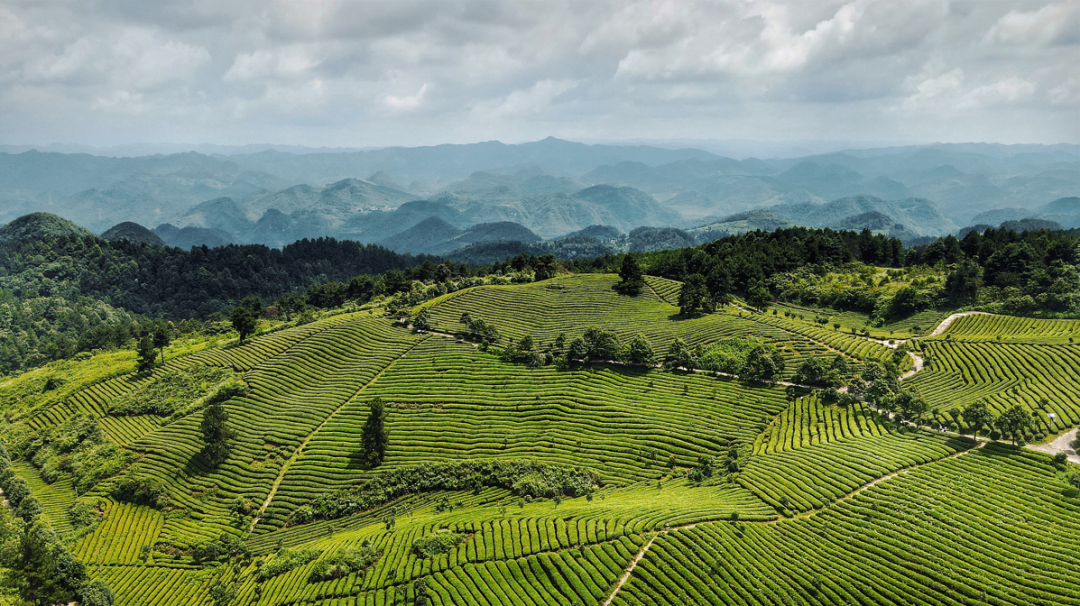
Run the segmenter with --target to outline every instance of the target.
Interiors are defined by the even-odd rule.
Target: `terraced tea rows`
[[[691,345],[711,343],[723,337],[756,335],[754,324],[734,314],[713,314],[692,318],[680,318],[678,308],[664,301],[647,288],[636,296],[621,295],[612,288],[618,281],[617,275],[580,275],[532,284],[512,286],[484,286],[461,291],[436,300],[429,305],[433,323],[440,331],[457,332],[462,326],[459,321],[463,313],[494,323],[504,340],[532,336],[542,347],[553,343],[558,335],[565,334],[568,339],[578,336],[593,325],[618,333],[624,342],[640,333],[649,339],[655,351],[663,355],[674,339],[681,338]],[[760,334],[767,338],[783,339],[789,335],[775,332]]]
[[[944,413],[984,398],[998,414],[1015,404],[1021,403],[1030,410],[1039,412],[1038,419],[1042,431],[1057,432],[1080,423],[1080,345],[1003,344],[994,342],[966,342],[931,340],[922,344],[933,360],[930,367],[917,374],[906,382],[931,404],[945,423],[954,422],[953,416]]]
[[[231,456],[223,466],[209,473],[199,467],[199,415],[187,416],[134,443],[132,448],[145,453],[138,465],[142,472],[163,481],[173,502],[202,516],[198,524],[203,535],[235,531],[229,516],[229,502],[239,494],[259,502],[266,497],[282,463],[304,439],[394,359],[403,354],[415,341],[412,335],[385,319],[360,316],[328,326],[280,355],[250,370],[245,377],[251,387],[248,395],[225,403],[237,432]],[[186,543],[191,524],[183,520],[169,520],[163,536]]]
[[[999,340],[1005,342],[1013,342],[1068,343],[1070,339],[1080,342],[1080,320],[1048,320],[986,314],[974,314],[955,318],[942,334],[956,339],[969,340]]]
[[[753,457],[745,470],[738,476],[738,482],[764,501],[782,512],[800,512],[824,507],[874,480],[901,469],[930,462],[970,448],[974,445],[970,440],[922,432],[904,434],[893,434],[825,444]]]
[[[79,540],[73,552],[81,561],[90,564],[117,565],[132,565],[149,556],[150,549],[156,542],[166,519],[160,512],[148,507],[110,502],[106,507],[106,514],[102,521],[92,533]],[[144,554],[143,547],[148,548]]]
[[[292,465],[278,492],[285,503],[302,504],[318,491],[354,482],[365,474],[356,437],[367,416],[367,399],[380,396],[389,405],[390,442],[383,470],[441,460],[471,458],[535,458],[555,463],[587,466],[600,470],[607,480],[622,483],[660,475],[672,455],[680,465],[691,466],[698,456],[721,454],[732,440],[750,441],[767,419],[785,406],[782,388],[748,387],[734,381],[701,376],[596,367],[568,371],[503,364],[490,355],[444,339],[431,338],[417,346],[364,390],[364,396],[346,406],[313,437],[301,457]]]
[[[789,407],[779,414],[755,440],[753,454],[764,454],[797,449],[807,446],[866,436],[880,436],[889,432],[878,420],[878,414],[870,409],[866,404],[858,402],[845,406],[823,404],[816,394],[795,399]]]
[[[915,469],[810,517],[773,524],[714,523],[660,536],[613,601],[617,606],[708,604],[873,604],[900,605],[992,604],[1024,606],[1064,606],[1080,604],[1080,560],[1071,556],[1080,527],[1080,505],[1061,496],[1061,485],[1045,457],[991,446]]]
[[[975,451],[972,441],[947,434],[898,430],[864,404],[826,405],[813,393],[789,399],[784,386],[757,386],[723,377],[605,364],[532,368],[440,335],[419,335],[384,316],[364,311],[259,336],[243,346],[208,349],[170,360],[170,369],[206,365],[241,370],[250,391],[225,403],[236,435],[225,463],[211,470],[200,456],[199,412],[165,424],[153,415],[99,418],[108,437],[137,456],[136,470],[164,485],[171,507],[156,509],[106,500],[99,525],[76,535],[67,512],[76,499],[69,479],[46,485],[28,461],[13,464],[45,508],[45,517],[70,540],[69,549],[117,594],[117,605],[209,606],[211,585],[236,590],[231,606],[395,606],[423,602],[442,605],[600,605],[614,591],[615,605],[908,604],[945,605],[1080,604],[1072,539],[1080,528],[1080,504],[1045,456],[993,445]],[[790,376],[802,359],[840,352],[857,361],[890,357],[895,350],[842,331],[783,316],[748,314],[733,307],[692,319],[677,317],[678,282],[649,277],[643,294],[631,298],[612,291],[613,276],[576,276],[527,285],[476,288],[430,302],[436,326],[456,331],[463,311],[495,324],[506,339],[531,335],[545,346],[562,332],[572,339],[594,323],[627,338],[644,333],[660,355],[675,338],[702,345],[730,336],[763,338],[783,348]],[[959,319],[944,336],[918,340],[930,365],[903,383],[926,398],[945,422],[950,408],[985,396],[998,411],[1017,402],[1058,415],[1057,428],[1080,421],[1080,350],[1055,323],[985,316]],[[383,473],[454,461],[520,461],[524,459],[593,469],[605,484],[587,498],[534,499],[515,495],[520,485],[453,484],[461,490],[424,492],[423,486],[357,514],[285,526],[287,518],[317,497]],[[82,391],[38,397],[36,426],[52,425],[76,410],[102,416],[116,398],[161,377],[160,371],[149,377],[105,377]],[[386,401],[390,438],[383,465],[369,469],[361,437],[371,399]],[[254,557],[194,559],[194,547],[220,537],[241,539]],[[327,562],[349,550],[368,549],[378,557],[324,576]],[[282,549],[311,550],[290,569],[259,572],[288,558]],[[109,495],[106,481],[86,501]],[[257,525],[248,513],[267,503]],[[728,466],[729,452],[741,452],[737,467]]]
[[[70,479],[61,479],[51,484],[44,482],[35,468],[27,462],[17,461],[12,464],[12,468],[19,477],[26,481],[34,496],[40,503],[45,514],[52,522],[52,526],[57,533],[65,537],[71,536],[74,531],[67,512],[75,502],[74,490]]]
[[[761,315],[752,317],[755,321],[780,328],[785,331],[802,336],[833,351],[842,353],[858,361],[876,360],[884,362],[895,352],[892,348],[872,340],[842,332],[833,328],[825,328],[801,321],[789,319],[782,316]]]

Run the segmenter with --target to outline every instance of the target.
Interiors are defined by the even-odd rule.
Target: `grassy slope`
[[[928,560],[968,572],[973,565],[1002,578],[1027,577],[1027,557],[1012,545],[1036,540],[1057,544],[1036,524],[1024,524],[1008,542],[994,541],[996,518],[988,513],[995,474],[1010,473],[1038,500],[1009,497],[1013,517],[1058,519],[1073,537],[1080,520],[1077,503],[1060,497],[1061,483],[1048,468],[1046,457],[1000,449],[970,452],[936,463],[970,444],[924,433],[899,435],[872,412],[821,407],[812,397],[788,405],[780,388],[755,388],[712,377],[599,367],[562,372],[501,363],[492,355],[438,336],[420,337],[375,314],[360,311],[269,334],[241,347],[190,348],[192,355],[172,358],[172,365],[203,364],[239,369],[252,389],[248,396],[227,403],[239,435],[231,458],[218,470],[204,469],[199,462],[198,413],[162,428],[150,423],[115,438],[143,456],[139,468],[164,480],[178,510],[164,515],[148,508],[109,503],[101,526],[76,544],[75,552],[117,591],[118,604],[205,604],[208,585],[237,574],[230,568],[199,570],[186,555],[165,552],[225,533],[243,535],[250,520],[233,520],[229,504],[239,494],[260,503],[280,479],[276,494],[249,543],[257,553],[272,554],[277,543],[329,552],[368,540],[383,552],[368,572],[318,584],[306,581],[314,563],[272,579],[257,596],[254,563],[239,571],[237,604],[400,603],[399,596],[412,600],[411,580],[427,578],[434,604],[600,603],[651,532],[699,523],[698,527],[661,536],[616,603],[688,603],[678,595],[698,586],[678,571],[691,562],[716,593],[695,594],[699,603],[774,603],[816,579],[806,575],[787,581],[780,564],[823,528],[835,534],[802,556],[806,570],[835,570],[823,578],[819,603],[833,603],[863,583],[894,584],[910,570],[903,562],[908,545],[889,534],[922,537],[937,531],[923,508],[965,519],[959,533],[1013,557],[972,560],[959,551],[922,541]],[[577,276],[532,285],[475,288],[432,303],[436,323],[453,330],[462,310],[495,323],[504,335],[552,340],[561,331],[573,336],[594,323],[629,335],[646,333],[659,352],[676,336],[704,344],[726,335],[759,335],[778,342],[796,357],[837,349],[855,357],[878,352],[806,321],[741,316],[736,309],[688,320],[674,317],[675,284],[650,278],[651,289],[635,299],[613,293],[611,276]],[[414,495],[372,513],[281,529],[286,514],[322,491],[350,484],[372,473],[359,461],[359,435],[368,399],[379,395],[390,403],[391,443],[385,468],[471,457],[531,457],[595,468],[609,483],[593,500],[523,502],[502,489],[447,494],[455,510],[436,512],[438,494]],[[57,393],[40,394],[49,368],[6,381],[0,389],[8,410],[46,425],[72,410],[101,413],[111,398],[134,386],[127,376],[100,383],[133,364],[129,353],[95,356]],[[721,456],[732,442],[758,446],[737,482],[697,487],[669,477],[668,456],[684,469],[700,455]],[[443,527],[465,533],[467,540],[449,554],[426,560],[410,553],[412,541]],[[29,476],[56,527],[64,528],[64,505],[74,497],[61,481],[45,488],[24,462],[19,472]],[[1036,585],[1063,603],[1074,603],[1064,580],[1068,567],[1041,572]],[[1059,326],[1029,330],[1017,323],[1014,347],[1036,347],[1023,339],[1058,338]],[[1060,357],[1039,359],[1032,385],[1059,372]],[[995,589],[996,603],[1021,604],[1020,593]],[[860,487],[913,465],[902,476],[860,492]],[[769,526],[779,511],[814,513]],[[949,345],[970,352],[979,346],[956,337]],[[952,603],[924,588],[925,604]],[[754,563],[711,555],[753,553]],[[870,552],[877,566],[837,564],[858,561]],[[952,487],[950,492],[921,491],[922,483]],[[383,526],[386,515],[398,521],[392,532]],[[880,601],[898,604],[894,588]],[[753,551],[741,545],[745,536],[755,538]],[[920,587],[939,587],[915,575]],[[737,511],[741,530],[727,520]]]

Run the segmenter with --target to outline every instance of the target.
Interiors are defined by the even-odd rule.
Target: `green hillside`
[[[391,314],[377,301],[291,321],[262,321],[254,338],[193,334],[168,346],[164,364],[138,375],[132,352],[106,353],[51,364],[0,382],[4,444],[0,480],[13,508],[0,510],[3,529],[22,516],[54,529],[60,550],[85,565],[84,577],[108,585],[119,605],[141,605],[561,604],[1080,604],[1075,540],[1080,524],[1079,467],[1009,443],[1037,443],[1080,424],[1080,395],[1072,378],[1080,365],[1077,321],[974,315],[928,319],[935,326],[891,343],[849,329],[859,318],[837,315],[837,323],[816,321],[823,310],[782,306],[762,314],[735,303],[688,317],[677,306],[683,283],[649,276],[639,294],[621,294],[615,274],[570,274],[538,282],[468,287]],[[226,457],[212,460],[202,425],[218,401],[227,415]],[[366,439],[374,402],[382,402],[388,439],[380,462]],[[775,352],[784,369],[769,378],[754,368],[756,351]],[[983,426],[964,418],[970,404],[982,401],[995,417]],[[1004,422],[1015,405],[1031,422],[1012,431]],[[654,359],[636,362],[631,352],[645,342]],[[813,374],[824,363],[832,379]]]

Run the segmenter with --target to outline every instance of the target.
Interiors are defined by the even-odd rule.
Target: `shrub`
[[[325,493],[317,497],[307,509],[300,507],[290,516],[289,525],[297,525],[313,519],[333,519],[371,509],[407,494],[440,490],[468,490],[483,486],[511,489],[520,496],[541,497],[568,496],[584,496],[591,493],[600,482],[598,474],[589,469],[543,463],[529,460],[495,460],[491,461],[467,461],[421,465],[397,469],[378,475],[351,488]]]
[[[261,567],[257,575],[259,582],[263,582],[269,579],[314,561],[321,555],[320,551],[312,549],[298,549],[294,550],[284,549],[277,554],[272,560]]]
[[[130,503],[160,508],[166,507],[170,502],[164,486],[161,481],[156,478],[140,475],[135,471],[131,471],[116,482],[111,492],[112,496],[118,500]]]
[[[309,582],[316,582],[341,578],[355,572],[365,569],[378,560],[380,553],[368,544],[357,547],[346,548],[335,552],[317,561],[309,577]]]
[[[438,532],[416,539],[412,545],[412,549],[415,554],[420,557],[429,558],[440,554],[447,553],[464,541],[464,537],[460,533],[452,532],[448,530],[439,530]]]

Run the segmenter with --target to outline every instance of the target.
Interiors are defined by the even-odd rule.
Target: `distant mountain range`
[[[258,242],[277,247],[302,238],[332,237],[384,244],[396,250],[442,254],[486,242],[581,240],[581,231],[598,224],[627,235],[642,227],[678,230],[693,242],[754,229],[772,229],[793,224],[842,229],[867,229],[909,239],[957,232],[958,226],[1037,217],[1075,227],[1074,197],[1080,194],[1080,145],[1013,147],[975,144],[857,150],[791,159],[728,159],[697,149],[674,150],[645,146],[589,145],[551,139],[518,145],[489,143],[352,151],[297,150],[298,154],[269,148],[252,154],[230,148],[231,156],[191,153],[130,157],[32,152],[0,153],[0,223],[35,210],[53,212],[101,233],[124,221],[144,226],[168,244],[182,246]],[[685,237],[670,231],[649,241],[680,241]]]
[[[974,226],[981,225],[998,226],[1006,222],[1019,221],[1025,219],[1040,219],[1057,223],[1065,229],[1080,228],[1080,197],[1073,196],[1059,199],[1034,209],[1012,208],[997,209],[981,213],[972,218],[969,225]]]

